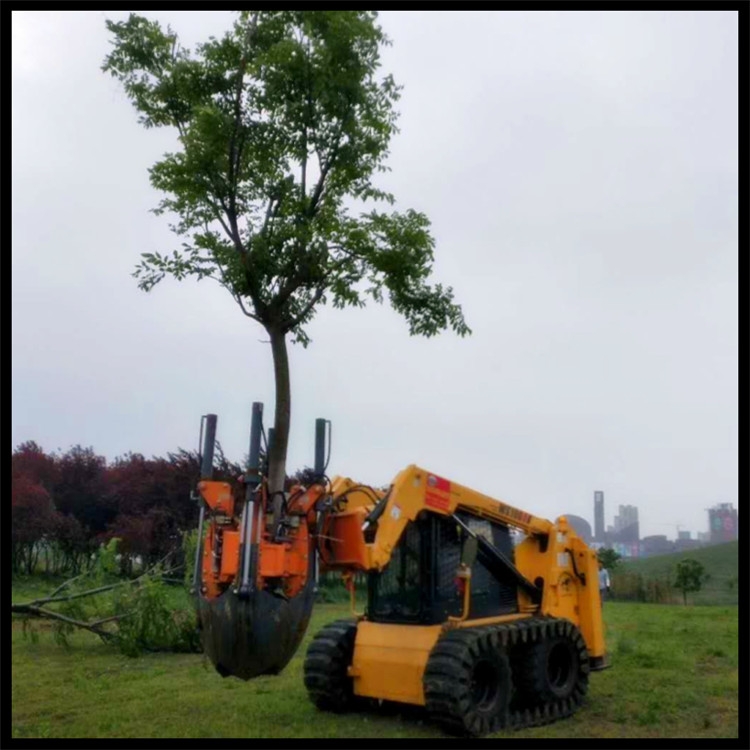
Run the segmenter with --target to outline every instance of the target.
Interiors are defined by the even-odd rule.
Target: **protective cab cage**
[[[408,525],[392,554],[392,559],[382,571],[373,571],[368,574],[367,618],[373,622],[392,623],[416,623],[427,625],[443,623],[447,618],[461,616],[463,607],[463,593],[460,581],[455,578],[460,559],[462,544],[466,536],[454,519],[423,512],[416,520]],[[469,615],[471,619],[518,612],[517,584],[511,572],[497,567],[491,570],[486,564],[486,558],[479,554],[471,568],[471,582]],[[509,527],[458,512],[459,519],[485,541],[492,540],[492,546],[503,554],[506,559],[513,562],[513,546]]]

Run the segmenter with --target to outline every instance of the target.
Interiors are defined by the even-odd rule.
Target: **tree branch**
[[[235,90],[234,109],[234,125],[230,139],[229,148],[229,207],[224,207],[232,230],[232,237],[238,250],[243,250],[237,221],[237,209],[236,202],[237,184],[243,141],[238,144],[240,133],[242,109],[241,103],[242,87],[247,64],[248,52],[253,40],[257,27],[259,12],[255,11],[248,28],[245,40],[245,45],[240,62]]]
[[[301,287],[303,282],[297,276],[292,276],[287,281],[287,283],[282,286],[280,285],[278,294],[275,296],[273,301],[276,308],[280,311],[284,305],[294,292]]]
[[[308,212],[309,217],[314,216],[321,198],[324,190],[326,177],[330,171],[337,156],[343,133],[343,122],[337,133],[335,142],[330,150],[327,158],[324,163],[320,163],[320,154],[318,153],[320,168],[320,175],[312,196]]]
[[[212,203],[217,218],[228,237],[232,240],[238,252],[243,253],[244,251],[239,233],[236,211],[236,204],[231,208],[225,204],[224,199],[217,195],[221,208],[224,212],[229,222],[229,227],[224,221],[218,208]],[[230,190],[230,203],[235,204],[234,194]]]
[[[317,288],[312,298],[299,314],[293,318],[284,327],[286,331],[290,330],[299,325],[319,301],[325,291],[326,287],[322,286]]]
[[[22,603],[14,606],[23,607],[34,607],[38,605],[54,602],[62,602],[93,595],[122,586],[135,584],[155,571],[158,566],[169,558],[175,550],[173,549],[143,573],[134,579],[122,581],[93,589],[61,597],[54,596],[63,588],[78,578],[83,574],[67,580],[50,595],[46,597],[38,598],[26,603]],[[176,571],[178,567],[174,567],[167,570],[164,574]]]
[[[301,188],[302,192],[302,201],[305,201],[307,193],[306,187],[307,175],[308,149],[308,127],[312,128],[312,67],[310,61],[310,41],[308,37],[306,44],[307,59],[307,75],[306,80],[307,86],[306,90],[307,120],[304,125],[303,138],[303,146],[304,150],[302,168]]]
[[[308,216],[312,217],[315,213],[319,202],[322,195],[326,178],[331,168],[333,159],[329,158],[321,168],[321,173],[311,198],[310,205],[308,211]]]
[[[281,202],[281,200],[270,197],[263,224],[260,231],[260,235],[265,235],[272,213],[274,213],[274,217],[277,212]],[[275,199],[277,203],[275,211],[274,209],[274,203]]]
[[[85,574],[82,573],[78,575],[65,581],[48,596],[53,599],[58,593],[70,584]]]
[[[105,623],[122,619],[132,616],[132,612],[123,613],[104,618],[88,623],[90,627],[98,626]]]
[[[239,295],[235,295],[235,299],[240,307],[242,311],[245,315],[253,320],[262,324],[262,321],[256,316],[247,311]]]
[[[216,256],[215,252],[212,252],[214,262],[221,276],[221,280],[217,279],[213,276],[208,276],[219,283],[228,290],[240,307],[244,314],[257,322],[261,322],[259,318],[247,311],[242,302],[240,295],[236,292],[228,281],[224,272],[224,269]],[[251,300],[257,309],[258,303],[251,293]],[[209,230],[207,224],[203,224],[207,234]]]
[[[99,636],[103,639],[108,639],[117,638],[116,634],[104,630],[94,624],[72,619],[59,613],[44,609],[36,606],[20,604],[12,604],[11,609],[12,613],[34,615],[41,618],[59,620],[80,628],[91,631]]]

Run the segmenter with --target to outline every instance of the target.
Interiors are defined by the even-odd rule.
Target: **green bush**
[[[669,574],[663,577],[648,576],[638,572],[622,571],[615,572],[612,578],[612,594],[615,599],[633,601],[664,604],[674,602],[674,591]]]
[[[120,577],[117,557],[118,539],[112,539],[108,544],[100,547],[88,571],[58,588],[54,598],[38,595],[30,605],[43,607],[46,617],[52,624],[53,636],[58,644],[67,646],[70,635],[80,627],[92,629],[104,640],[129,656],[136,656],[146,651],[196,652],[201,650],[194,607],[185,591],[176,591],[164,581],[166,571],[159,566],[155,566],[137,579],[131,581]],[[35,624],[37,615],[29,610],[18,615],[22,617],[24,634],[36,640]]]
[[[175,609],[170,600],[167,584],[155,577],[149,577],[138,585],[119,591],[118,609],[129,614],[119,621],[117,644],[122,652],[129,656],[136,656],[146,651],[200,652],[200,641],[196,625],[196,617],[193,609]]]

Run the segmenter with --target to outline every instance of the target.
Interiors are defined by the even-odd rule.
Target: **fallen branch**
[[[134,583],[134,581],[122,581],[115,584],[112,584],[65,596],[40,598],[24,604],[33,605],[38,605],[52,603],[65,602],[84,597],[91,596],[111,590],[130,583]]]
[[[70,578],[65,581],[48,596],[51,598],[55,597],[59,592],[65,588],[70,584],[84,575],[83,573],[82,573],[72,578]]]
[[[81,576],[80,575],[66,581],[48,596],[35,599],[29,602],[25,602],[17,606],[35,606],[44,604],[70,601],[74,599],[90,596],[124,586],[136,584],[146,577],[152,574],[161,563],[172,553],[168,554],[135,579],[120,581],[116,583],[81,592],[59,597],[55,595],[65,587]],[[179,565],[163,572],[162,577],[175,572],[179,569]]]
[[[89,623],[90,626],[97,626],[103,624],[107,622],[116,621],[133,615],[131,612],[127,612],[100,619]]]
[[[75,620],[56,612],[31,605],[12,605],[12,612],[19,614],[33,615],[41,618],[58,620],[83,629],[88,630],[98,635],[104,640],[116,638],[116,634],[105,630],[97,626],[97,622],[91,623]],[[106,621],[113,618],[106,618],[102,621],[98,623]]]
[[[178,615],[159,586],[152,591],[149,584],[185,583],[182,579],[172,577],[180,571],[182,566],[174,565],[166,569],[161,569],[171,555],[172,551],[135,578],[108,583],[86,590],[78,590],[88,585],[102,584],[101,580],[91,580],[86,573],[71,578],[59,586],[48,596],[40,597],[30,601],[11,604],[11,612],[24,620],[24,631],[29,620],[35,617],[55,622],[56,638],[64,642],[72,629],[77,628],[93,633],[106,642],[115,645],[126,655],[133,656],[143,652],[162,651],[199,651],[193,620]],[[97,607],[97,611],[89,613],[77,603],[68,606],[66,603],[107,593],[104,609]],[[110,594],[115,590],[127,587],[124,598]],[[114,545],[105,552],[113,558],[115,551]],[[77,579],[78,583],[74,588],[66,590]],[[52,605],[60,605],[56,610]]]

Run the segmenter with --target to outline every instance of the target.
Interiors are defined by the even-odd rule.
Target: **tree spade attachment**
[[[204,651],[222,676],[235,676],[245,680],[264,674],[276,674],[284,668],[299,647],[309,623],[315,592],[315,533],[318,511],[317,505],[324,492],[325,419],[316,422],[315,482],[309,487],[293,486],[289,492],[270,493],[268,487],[268,444],[263,427],[263,403],[255,402],[252,408],[249,457],[246,473],[240,479],[245,491],[237,494],[229,483],[211,480],[217,417],[211,414],[205,416],[206,430],[201,429],[203,445],[201,475],[196,496],[200,504],[198,542],[195,560],[192,592],[195,596],[199,630]]]

